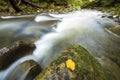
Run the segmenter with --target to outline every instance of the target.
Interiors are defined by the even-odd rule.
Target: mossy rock
[[[34,79],[36,80],[107,80],[106,74],[104,70],[95,58],[89,54],[89,52],[80,46],[76,45],[73,45],[71,46],[67,49],[63,51],[62,55],[59,57],[54,61],[44,70]],[[75,64],[75,68],[76,69],[72,70],[66,66],[66,61],[68,60],[72,60]]]

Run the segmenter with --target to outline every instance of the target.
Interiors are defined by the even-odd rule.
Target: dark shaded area
[[[17,42],[13,44],[13,45],[9,47],[5,47],[1,49],[0,50],[0,70],[2,70],[6,68],[15,61],[20,58],[26,55],[32,54],[32,50],[33,51],[35,47],[34,44],[30,44],[20,41]]]
[[[99,6],[104,7],[106,7],[115,6],[115,5],[120,3],[120,0],[94,0],[94,1],[90,3],[87,5],[84,6],[86,7],[90,7],[92,6],[97,7],[101,7]]]
[[[38,5],[34,3],[30,0],[6,0],[7,4],[8,3],[10,13],[11,12],[21,12],[23,10],[20,9],[19,4],[22,3],[28,4],[34,7],[39,7],[40,9],[39,5]]]
[[[9,8],[9,11],[12,12],[18,12],[23,11],[19,8],[19,4],[18,6],[16,0],[6,0],[8,4]]]
[[[40,71],[41,73],[41,68],[40,67],[35,61],[31,60],[26,60],[28,61],[25,61],[16,66],[10,74],[8,75],[7,76],[4,80],[32,80],[36,77],[35,76],[39,74]]]

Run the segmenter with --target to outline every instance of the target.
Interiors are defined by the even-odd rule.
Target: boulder
[[[118,35],[120,35],[120,25],[119,25],[109,28],[109,30]]]
[[[41,70],[40,66],[34,61],[33,60],[29,60],[27,61],[26,61],[22,63],[21,63],[15,67],[11,73],[5,77],[5,80],[33,80],[34,79],[37,74],[38,76],[38,74]]]
[[[32,50],[33,51],[35,47],[34,44],[27,43],[20,41],[15,42],[13,45],[12,45],[8,47],[3,47],[5,48],[0,49],[0,70],[7,68],[9,65],[18,59],[26,55],[32,54]]]
[[[45,69],[34,79],[37,80],[107,80],[107,78],[106,74],[104,70],[99,63],[94,57],[89,54],[89,52],[80,46],[78,45],[73,45],[68,48],[69,49],[64,50],[62,54]]]

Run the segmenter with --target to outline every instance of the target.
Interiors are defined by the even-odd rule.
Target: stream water
[[[120,39],[119,35],[117,35],[109,31],[107,28],[110,27],[117,25],[117,23],[110,19],[106,18],[102,18],[102,15],[109,15],[109,14],[98,11],[84,10],[80,10],[82,11],[77,11],[65,14],[40,14],[36,16],[32,15],[28,16],[14,17],[11,16],[7,17],[1,17],[0,28],[0,41],[1,45],[0,48],[12,44],[13,42],[21,39],[27,41],[34,40],[35,38],[35,43],[36,49],[34,50],[32,55],[24,57],[14,63],[5,71],[0,73],[1,77],[1,80],[6,80],[11,79],[15,76],[18,76],[13,72],[12,72],[14,68],[22,62],[26,60],[34,60],[39,63],[42,68],[44,68],[59,56],[61,52],[62,51],[70,45],[73,44],[78,44],[85,48],[86,49],[101,63],[103,67],[110,67],[111,64],[113,66],[109,69],[113,69],[110,71],[115,71],[116,79],[119,80],[120,78],[119,71],[120,73]]]

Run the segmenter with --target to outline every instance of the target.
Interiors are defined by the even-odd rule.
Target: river
[[[1,45],[0,48],[13,44],[14,41],[20,40],[34,42],[36,47],[36,49],[34,50],[32,55],[25,57],[22,58],[14,63],[2,74],[4,72],[1,72],[2,78],[0,79],[4,80],[13,79],[13,76],[18,76],[13,72],[12,72],[15,67],[20,64],[21,61],[30,60],[34,60],[40,64],[42,68],[44,68],[60,55],[61,51],[65,49],[67,47],[72,44],[78,44],[85,48],[86,49],[100,62],[103,67],[108,67],[113,66],[109,69],[113,69],[110,71],[115,71],[116,79],[118,80],[120,79],[120,75],[118,74],[120,71],[120,36],[113,33],[106,28],[111,27],[112,27],[117,25],[118,23],[113,21],[113,20],[106,17],[102,17],[104,14],[105,16],[109,15],[109,14],[98,11],[84,10],[80,10],[82,11],[77,11],[64,14],[48,14],[46,13],[37,15],[21,16],[13,16],[1,17],[0,24],[0,41]]]

